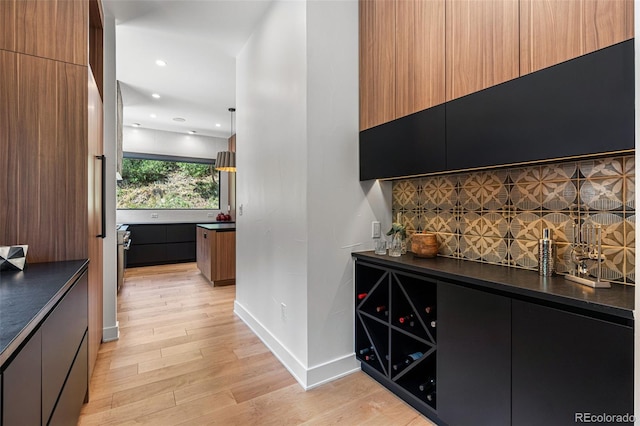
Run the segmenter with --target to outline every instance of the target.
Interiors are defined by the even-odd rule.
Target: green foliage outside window
[[[123,158],[122,175],[123,180],[119,182],[117,190],[117,208],[122,209],[219,209],[219,172],[215,170],[213,164],[129,158]]]

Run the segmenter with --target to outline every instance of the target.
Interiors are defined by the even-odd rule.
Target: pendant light
[[[231,172],[236,172],[235,152],[229,151],[222,151],[218,152],[215,164],[215,169],[220,171]],[[235,108],[228,108],[231,116],[231,136],[233,136],[233,113],[235,112]]]

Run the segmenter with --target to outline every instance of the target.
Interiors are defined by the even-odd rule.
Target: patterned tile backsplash
[[[603,279],[630,284],[635,284],[635,157],[631,155],[496,170],[462,173],[398,180],[393,183],[393,218],[400,216],[409,236],[421,231],[438,232],[439,255],[513,267],[537,270],[538,241],[544,228],[552,228],[557,251],[556,270],[561,273],[571,270],[570,243],[573,239],[573,224],[578,220],[581,224],[590,221],[602,225],[603,252],[606,258],[603,268]]]

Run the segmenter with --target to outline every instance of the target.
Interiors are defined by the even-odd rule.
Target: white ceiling
[[[231,117],[228,107],[235,107],[235,58],[270,5],[273,0],[155,0],[103,0],[105,11],[116,18],[116,77],[121,83],[124,108],[124,126],[140,123],[142,127],[184,133],[194,129],[200,135],[228,138],[231,133]],[[155,63],[159,58],[167,62],[166,67],[159,67]],[[175,117],[185,118],[185,122],[174,122]],[[160,94],[160,99],[151,98],[153,93]],[[156,114],[157,118],[151,118],[150,114]]]

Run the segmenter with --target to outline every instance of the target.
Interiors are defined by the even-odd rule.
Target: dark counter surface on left
[[[51,311],[66,292],[87,268],[88,260],[78,260],[28,264],[23,271],[0,271],[0,371],[4,369],[4,364],[37,327]]]
[[[220,223],[206,224],[197,224],[197,226],[211,231],[235,231],[236,227],[235,222],[218,222]]]

